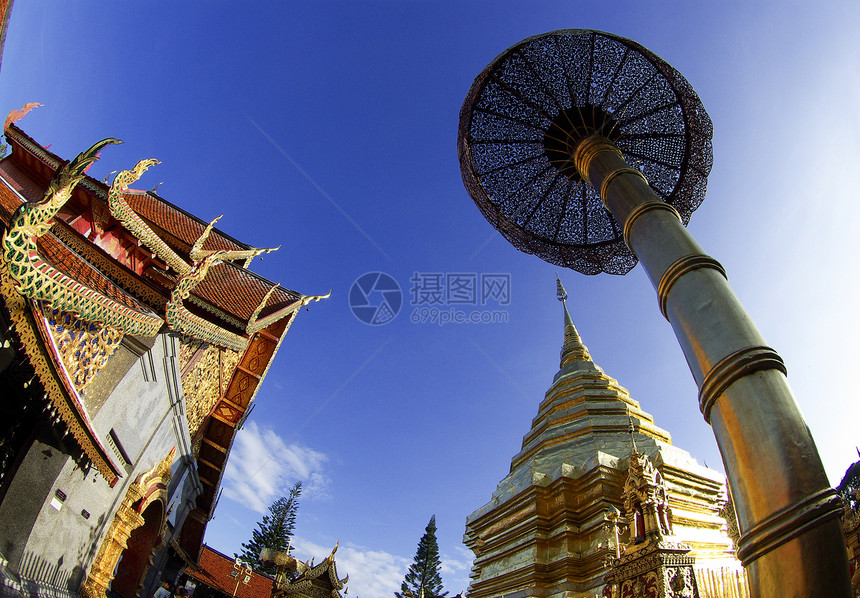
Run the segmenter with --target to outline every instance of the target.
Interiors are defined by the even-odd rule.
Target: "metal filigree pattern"
[[[3,235],[3,258],[20,294],[29,298],[48,302],[52,308],[78,313],[85,320],[99,323],[122,330],[126,333],[145,336],[155,336],[163,323],[162,319],[156,315],[131,309],[74,280],[45,261],[39,253],[36,243],[37,238],[48,231],[51,225],[51,220],[69,199],[75,186],[85,175],[85,169],[97,159],[98,152],[107,145],[119,142],[114,139],[105,139],[95,144],[61,169],[50,184],[41,203],[23,203],[13,215],[9,228]]]
[[[561,30],[529,38],[505,51],[476,78],[461,109],[458,148],[464,185],[486,218],[518,249],[537,255],[548,262],[589,274],[604,272],[623,275],[638,262],[624,242],[621,228],[605,207],[597,191],[581,179],[573,163],[573,152],[581,140],[596,133],[611,139],[629,162],[643,173],[658,196],[678,210],[685,225],[704,197],[707,177],[712,166],[712,124],[693,88],[675,69],[641,45],[621,37],[590,30]]]
[[[50,330],[71,381],[79,393],[88,386],[98,372],[103,367],[119,345],[124,335],[120,330],[106,326],[102,327],[82,320],[69,313],[45,307],[44,311],[49,317]]]

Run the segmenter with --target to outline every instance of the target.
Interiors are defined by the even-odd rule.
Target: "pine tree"
[[[269,508],[269,515],[265,515],[252,533],[252,539],[248,542],[242,544],[242,553],[236,556],[250,565],[254,571],[275,575],[275,565],[271,563],[261,563],[259,559],[260,551],[267,547],[277,551],[283,551],[287,550],[295,525],[299,497],[301,493],[301,482],[297,482],[290,491],[288,496],[284,496],[275,501]]]
[[[435,515],[433,515],[425,529],[425,533],[420,539],[414,561],[404,579],[400,592],[395,592],[396,598],[444,598],[449,592],[442,592],[443,586],[440,573],[441,564],[436,536],[436,530]]]

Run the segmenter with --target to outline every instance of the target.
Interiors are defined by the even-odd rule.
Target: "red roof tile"
[[[205,279],[194,288],[193,294],[224,309],[243,321],[247,321],[274,284],[248,270],[226,261],[210,269]],[[279,286],[261,313],[261,318],[289,306],[301,298],[299,294]]]
[[[200,237],[208,223],[190,214],[159,197],[147,192],[131,189],[123,195],[131,208],[143,218],[191,246]],[[204,245],[203,249],[210,250],[243,250],[251,247],[228,236],[216,228],[212,232]]]
[[[37,246],[40,254],[44,260],[76,281],[125,306],[140,312],[150,312],[148,308],[144,307],[135,299],[120,289],[97,270],[90,265],[86,260],[70,249],[49,232],[37,239]]]
[[[191,578],[228,595],[238,598],[270,598],[273,585],[272,579],[252,571],[248,583],[244,583],[245,575],[244,568],[235,576],[231,576],[231,572],[236,571],[234,567],[234,560],[204,545],[198,564],[198,568],[188,567],[185,572]]]

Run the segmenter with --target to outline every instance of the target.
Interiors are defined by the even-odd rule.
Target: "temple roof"
[[[247,321],[268,292],[272,289],[272,283],[260,276],[232,262],[224,262],[213,267],[204,280],[195,287],[194,294],[203,299],[224,309],[237,318]],[[278,286],[258,317],[263,318],[294,304],[302,298],[300,294],[285,288]]]
[[[151,191],[143,191],[130,189],[124,195],[131,207],[143,218],[150,223],[169,233],[186,244],[190,247],[202,234],[208,223],[172,204]],[[250,249],[250,246],[240,242],[217,229],[213,229],[203,249],[222,250]],[[187,248],[184,255],[187,256]]]
[[[204,279],[191,289],[190,302],[203,310],[195,312],[209,319],[215,316],[220,325],[242,332],[268,293],[273,293],[256,315],[260,320],[286,313],[300,305],[305,296],[280,286],[248,270],[243,262],[223,261],[210,268]],[[18,206],[24,201],[36,203],[42,201],[48,185],[65,161],[40,145],[14,124],[8,124],[6,132],[13,152],[0,162],[0,178],[21,197],[7,191],[0,195],[0,218],[7,225]],[[207,227],[207,222],[181,209],[152,192],[128,189],[121,194],[133,211],[184,260],[193,263],[190,253],[192,247]],[[138,303],[138,299],[115,287],[115,281],[102,276],[94,267],[85,268],[89,256],[75,255],[74,251],[56,238],[52,231],[39,238],[39,247],[46,246],[46,260],[76,279],[78,273],[85,278],[79,282],[89,285],[89,280],[100,293],[119,298],[127,305]],[[123,226],[111,216],[107,207],[108,185],[87,176],[75,189],[71,201],[57,217],[70,224],[83,209],[95,202],[103,206],[100,211],[108,221],[104,228],[111,229]],[[157,258],[142,274],[141,280],[160,289],[165,301],[178,279],[177,273],[165,267],[159,267]],[[254,248],[213,227],[201,249],[205,251],[246,251]],[[80,246],[93,246],[87,249],[98,250],[88,239],[75,230],[66,230],[64,234],[80,236]],[[160,311],[164,305],[150,303],[149,307]],[[134,294],[134,289],[124,289]]]
[[[0,267],[3,299],[14,317],[14,329],[54,407],[87,456],[111,484],[122,474],[100,443],[82,403],[81,393],[92,378],[68,370],[51,336],[54,328],[83,324],[93,330],[107,330],[113,347],[126,335],[152,338],[166,327],[188,342],[200,343],[199,354],[214,348],[224,375],[198,429],[194,439],[216,453],[197,465],[205,490],[184,526],[180,544],[193,559],[199,555],[202,539],[216,501],[225,462],[236,431],[244,417],[298,308],[322,297],[306,296],[282,287],[246,269],[252,258],[263,252],[238,241],[152,193],[129,188],[155,160],[142,160],[133,169],[119,172],[110,186],[84,174],[103,148],[118,141],[111,138],[101,140],[69,162],[43,148],[13,123],[36,105],[30,104],[6,118],[5,133],[12,152],[0,161],[0,228],[4,228]],[[104,360],[112,353],[105,344]]]
[[[268,577],[252,571],[246,572],[245,568],[235,568],[236,561],[204,544],[197,566],[188,566],[185,570],[185,574],[199,583],[204,584],[217,591],[236,598],[270,598],[272,592],[273,580]]]

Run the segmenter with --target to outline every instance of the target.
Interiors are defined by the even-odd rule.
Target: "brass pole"
[[[816,447],[788,385],[782,359],[764,341],[729,286],[722,266],[704,252],[684,227],[674,209],[659,199],[640,172],[630,167],[613,143],[600,135],[584,139],[573,152],[578,173],[599,192],[607,208],[622,226],[626,243],[641,262],[656,289],[661,310],[672,326],[698,387],[700,408],[707,422],[712,426],[724,463],[741,533],[737,554],[749,574],[752,597],[850,596],[847,558],[840,520],[841,502],[829,484]]]

